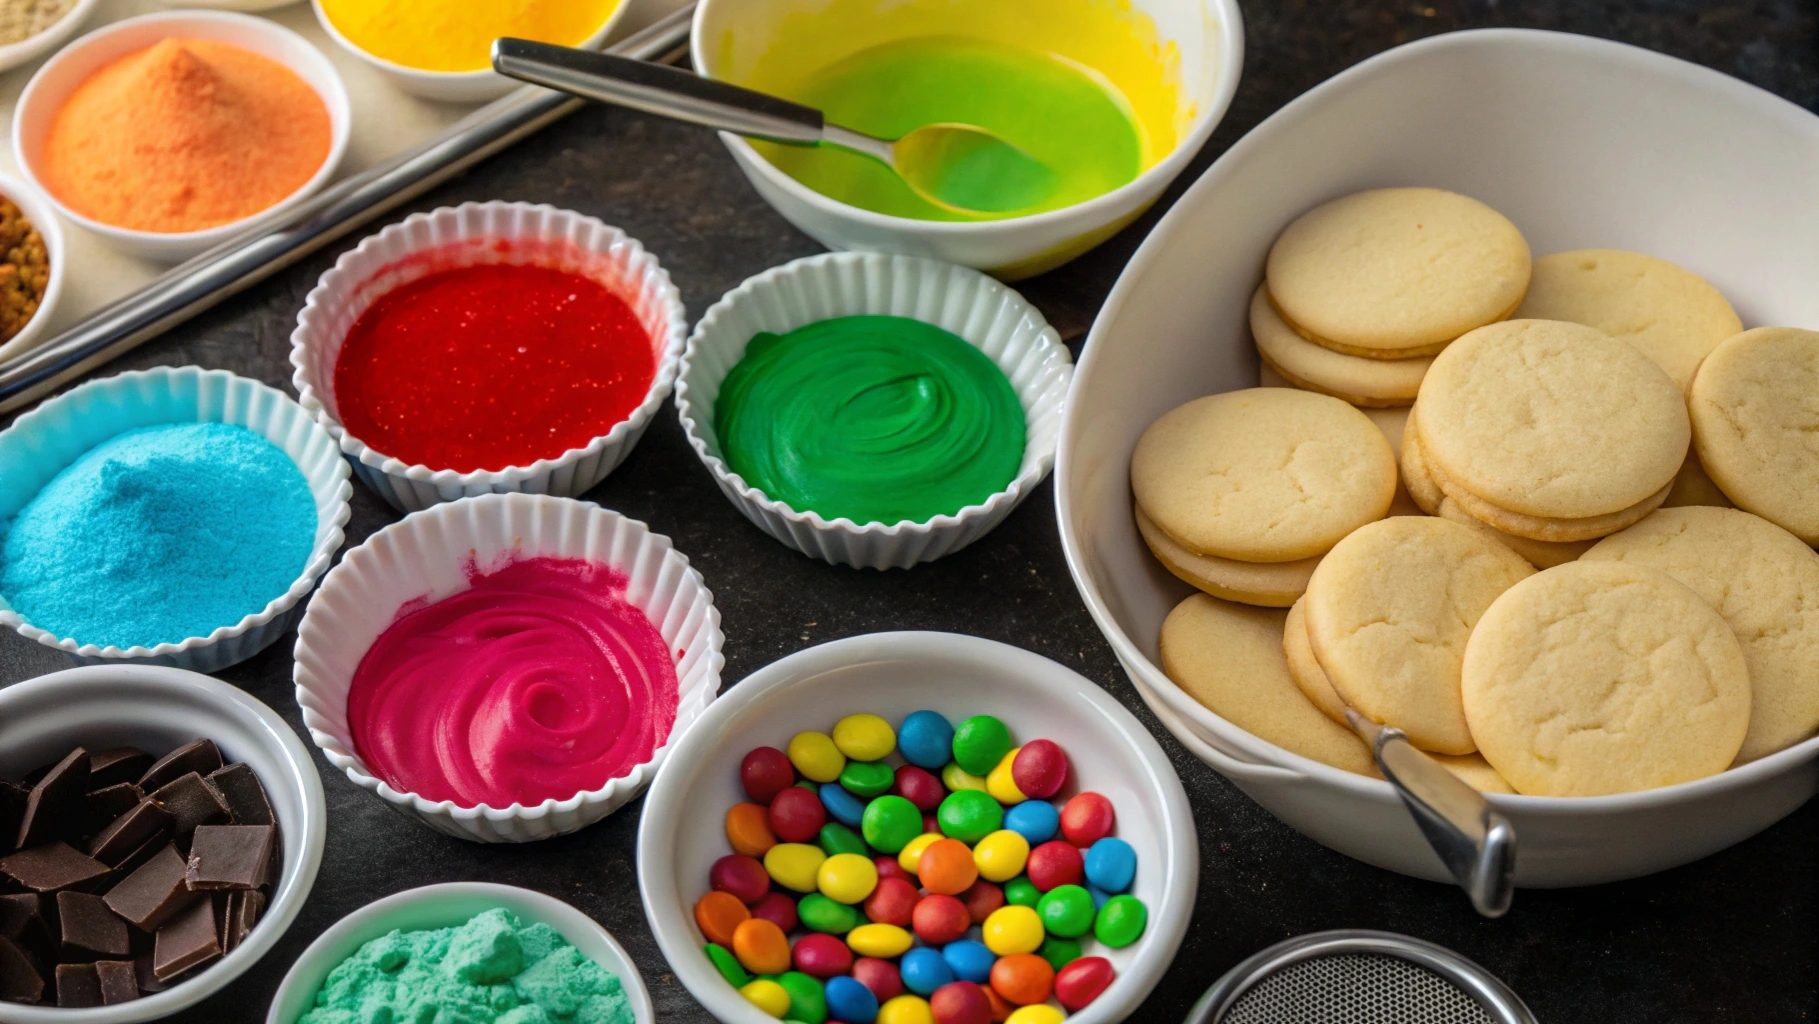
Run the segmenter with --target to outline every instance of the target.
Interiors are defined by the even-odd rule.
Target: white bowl
[[[1285,107],[1232,147],[1172,208],[1128,266],[1095,323],[1070,399],[1057,472],[1058,518],[1067,561],[1091,613],[1146,700],[1177,737],[1275,815],[1324,844],[1378,866],[1438,881],[1449,877],[1388,785],[1304,759],[1246,733],[1193,701],[1158,668],[1157,641],[1161,620],[1189,590],[1149,557],[1133,523],[1127,467],[1137,437],[1161,413],[1201,395],[1256,385],[1259,366],[1246,329],[1246,306],[1274,237],[1291,219],[1320,202],[1358,190],[1389,185],[1433,185],[1473,195],[1510,216],[1538,255],[1590,246],[1649,252],[1696,271],[1728,295],[1746,323],[1819,327],[1819,192],[1810,187],[1819,159],[1819,118],[1768,93],[1710,70],[1634,47],[1578,36],[1518,29],[1451,33],[1397,48],[1351,68]],[[1791,812],[1815,792],[1819,738],[1735,770],[1666,789],[1597,798],[1490,797],[1518,831],[1517,882],[1526,886],[1572,886],[1630,878],[1685,863],[1736,843]]]
[[[403,65],[371,54],[347,39],[334,24],[323,8],[320,0],[311,0],[315,15],[324,32],[347,52],[377,70],[399,88],[410,94],[427,99],[460,103],[480,103],[496,99],[522,87],[523,83],[488,69],[459,72],[424,70]],[[580,49],[598,49],[618,26],[634,0],[622,0],[603,25],[578,45]]]
[[[69,270],[65,255],[65,241],[62,226],[53,207],[39,190],[10,176],[0,175],[0,194],[13,201],[38,231],[45,244],[49,263],[50,278],[38,309],[22,329],[11,338],[0,344],[0,363],[34,347],[51,322],[62,293],[65,276]]]
[[[678,291],[656,259],[635,240],[591,217],[545,205],[492,201],[414,214],[366,239],[339,258],[307,296],[291,339],[292,380],[302,405],[335,437],[363,482],[399,510],[410,512],[441,502],[490,493],[525,492],[574,497],[598,484],[629,455],[672,387],[687,332],[686,314]],[[522,252],[502,254],[486,242],[500,239],[571,244],[585,261],[560,267],[595,279],[627,302],[648,332],[658,357],[656,371],[643,401],[630,415],[584,446],[525,466],[467,472],[411,464],[377,451],[347,431],[339,416],[332,385],[336,361],[349,329],[374,301],[393,289],[434,272],[483,263],[527,262]],[[433,260],[409,260],[425,253],[439,253]]]
[[[862,253],[832,253],[800,259],[752,277],[712,306],[697,325],[683,357],[676,392],[678,414],[689,441],[726,496],[752,522],[788,547],[835,564],[882,569],[907,567],[954,553],[988,533],[1034,490],[1051,469],[1063,402],[1073,373],[1070,353],[1037,309],[1015,291],[973,270],[915,257]],[[1018,394],[1026,415],[1026,445],[1016,478],[979,504],[923,522],[858,524],[845,517],[828,520],[815,513],[797,510],[752,488],[724,462],[714,426],[714,405],[725,378],[758,332],[782,333],[828,318],[863,314],[909,317],[946,329],[986,353],[1003,371]]]
[[[352,490],[348,470],[328,435],[289,396],[263,384],[222,370],[203,370],[194,366],[133,371],[89,382],[47,401],[0,433],[0,523],[12,518],[57,474],[89,450],[127,430],[162,424],[213,422],[237,424],[263,436],[292,459],[305,477],[315,502],[317,521],[312,552],[297,580],[262,609],[200,637],[126,649],[82,643],[79,638],[60,637],[23,621],[0,594],[0,626],[90,663],[140,662],[213,673],[255,655],[294,627],[302,614],[301,602],[311,592],[342,544]]]
[[[166,752],[201,736],[215,741],[228,761],[246,763],[262,781],[279,823],[283,867],[260,920],[240,946],[187,982],[124,1004],[85,1009],[0,1004],[0,1018],[13,1024],[127,1024],[164,1018],[199,1002],[231,982],[272,949],[298,914],[316,879],[328,826],[323,788],[307,749],[287,724],[259,700],[230,685],[193,672],[147,665],[110,665],[64,670],[0,689],[0,777],[12,778],[64,754],[77,742],[92,749],[133,744],[154,753]]]
[[[573,832],[605,817],[643,792],[675,741],[716,697],[724,662],[719,617],[702,577],[664,536],[651,533],[644,524],[587,502],[513,493],[487,496],[437,506],[385,527],[348,552],[326,579],[298,629],[293,676],[306,727],[329,761],[356,784],[445,834],[485,842],[525,842]],[[669,738],[644,764],[596,789],[534,806],[468,807],[398,791],[374,775],[356,751],[346,712],[347,696],[356,670],[368,649],[408,602],[437,602],[469,588],[468,566],[489,567],[508,554],[523,558],[557,557],[611,564],[628,578],[627,600],[645,613],[672,651],[682,652],[675,666],[680,698]]]
[[[29,62],[59,47],[75,33],[93,12],[100,0],[78,0],[70,11],[44,31],[20,41],[0,46],[0,71],[9,70]]]
[[[649,923],[665,958],[692,996],[725,1024],[764,1024],[771,1019],[741,996],[707,959],[691,907],[707,889],[710,865],[729,851],[723,829],[724,810],[745,799],[739,779],[740,757],[758,745],[780,746],[798,731],[827,731],[844,715],[869,711],[897,724],[913,710],[935,709],[954,721],[979,713],[999,716],[1019,742],[1049,737],[1067,752],[1071,769],[1062,795],[1092,789],[1110,798],[1116,813],[1115,834],[1133,845],[1139,859],[1132,892],[1149,908],[1146,930],[1138,941],[1120,950],[1089,942],[1092,954],[1110,959],[1119,976],[1090,1006],[1068,1018],[1074,1024],[1108,1024],[1125,1019],[1147,997],[1171,963],[1185,934],[1199,880],[1198,839],[1185,791],[1161,747],[1135,717],[1100,687],[1054,661],[1016,647],[970,636],[932,632],[893,632],[857,636],[802,650],[762,668],[728,691],[683,738],[653,784],[641,820],[638,842],[639,885]]]
[[[1192,119],[1173,150],[1129,183],[1109,193],[1066,208],[1023,217],[979,222],[934,222],[875,213],[825,197],[776,168],[742,137],[723,132],[721,137],[755,190],[798,229],[833,249],[900,253],[932,258],[984,270],[1007,281],[1021,279],[1065,263],[1104,241],[1147,209],[1202,148],[1232,102],[1243,66],[1243,20],[1237,0],[1131,0],[1130,6],[1153,19],[1160,44],[1175,48],[1185,102],[1193,105]],[[787,21],[811,17],[826,4],[820,0],[701,0],[696,9],[690,46],[701,75],[739,81],[728,66],[740,38],[763,41],[786,37]],[[957,22],[953,30],[964,34],[965,5],[951,5]]]
[[[266,1024],[293,1024],[313,1005],[315,995],[331,970],[365,943],[396,930],[411,931],[459,926],[485,910],[503,907],[527,923],[548,923],[579,951],[619,978],[637,1024],[653,1024],[655,1017],[649,995],[638,970],[624,950],[603,927],[567,903],[544,894],[513,886],[476,882],[436,884],[404,891],[368,904],[341,919],[311,943],[287,972],[267,1011]]]

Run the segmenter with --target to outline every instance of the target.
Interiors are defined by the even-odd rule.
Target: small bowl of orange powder
[[[299,203],[330,180],[346,149],[352,117],[345,87],[330,61],[300,35],[269,20],[226,11],[182,11],[147,15],[116,22],[77,40],[37,70],[19,99],[13,126],[13,148],[27,177],[49,197],[63,216],[135,255],[172,262],[189,258]]]

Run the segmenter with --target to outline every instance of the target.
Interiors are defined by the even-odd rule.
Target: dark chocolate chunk
[[[33,892],[53,892],[105,877],[109,867],[62,842],[52,842],[0,858],[0,871]]]
[[[122,783],[133,783],[143,776],[155,761],[151,755],[137,748],[128,746],[97,752],[90,755],[90,791]]]
[[[221,798],[230,811],[232,823],[240,825],[276,825],[276,819],[266,792],[254,771],[244,763],[229,764],[204,778]]]
[[[103,1006],[131,1001],[140,997],[133,961],[100,961],[95,964]]]
[[[55,765],[30,791],[14,845],[14,849],[25,849],[58,839],[77,838],[84,823],[85,797],[88,790],[88,753],[78,746]]]
[[[110,878],[101,883],[103,889],[107,888],[111,883],[127,877],[134,872],[164,847],[171,844],[172,835],[169,829],[164,829],[155,834],[144,844],[116,865]]]
[[[44,980],[30,954],[19,945],[7,937],[0,935],[0,1001],[34,1004],[41,1000],[44,988]]]
[[[223,934],[223,949],[225,954],[237,948],[255,926],[265,906],[265,893],[255,890],[237,890],[228,894],[229,898],[226,925]]]
[[[80,964],[58,964],[55,970],[57,1005],[66,1008],[102,1006],[100,985],[94,964]]]
[[[129,955],[130,949],[127,923],[114,913],[101,896],[64,890],[56,895],[62,960],[92,959],[96,955],[121,957]]]
[[[136,977],[140,991],[147,994],[154,994],[165,990],[170,986],[156,978],[152,965],[152,957],[148,954],[136,957],[133,963]]]
[[[145,796],[134,783],[126,782],[91,790],[87,796],[89,834],[97,833],[121,816],[136,807]]]
[[[127,922],[145,931],[155,931],[176,914],[198,900],[201,894],[190,891],[185,884],[186,863],[173,845],[167,843],[140,867],[106,893],[104,901],[112,911]]]
[[[188,859],[187,884],[191,890],[253,889],[265,884],[276,830],[270,825],[213,825],[199,827],[195,830]]]
[[[156,932],[153,960],[154,975],[160,980],[168,981],[190,969],[222,956],[213,901],[204,899],[196,902],[179,913]]]
[[[172,752],[152,765],[136,782],[143,791],[152,792],[185,775],[192,773],[206,776],[221,768],[224,762],[214,742],[208,739],[198,739]]]
[[[41,897],[35,893],[0,895],[0,936],[17,941],[22,939],[34,930],[42,930],[45,926]]]
[[[15,848],[15,844],[23,819],[28,797],[28,790],[8,782],[0,781],[0,853],[9,852]]]
[[[136,804],[101,831],[90,843],[89,854],[105,864],[116,865],[163,830],[176,831],[178,824],[175,816],[163,806],[151,800],[145,800]]]
[[[28,790],[51,772],[58,762],[49,762],[31,770],[20,780],[19,785]]]
[[[180,777],[151,792],[149,799],[155,802],[173,817],[173,837],[180,850],[187,851],[190,838],[195,828],[202,825],[225,824],[229,818],[229,808],[199,774],[192,772]]]

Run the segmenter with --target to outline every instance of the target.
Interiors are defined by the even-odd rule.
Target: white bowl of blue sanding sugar
[[[303,604],[342,543],[351,492],[350,471],[332,438],[283,392],[224,371],[165,367],[94,380],[44,404],[0,433],[0,625],[87,662],[137,661],[213,672],[253,656],[295,626]]]

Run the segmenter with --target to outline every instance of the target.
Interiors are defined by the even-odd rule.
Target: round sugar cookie
[[[1512,318],[1566,321],[1592,326],[1638,349],[1661,367],[1683,389],[1701,360],[1721,342],[1743,330],[1740,319],[1724,296],[1698,275],[1666,261],[1639,253],[1607,249],[1587,249],[1553,254],[1534,260],[1528,292]]]
[[[1480,792],[1513,795],[1516,791],[1480,754],[1452,755],[1429,753],[1431,757],[1459,779]]]
[[[1743,652],[1730,627],[1700,595],[1658,569],[1618,562],[1582,560],[1538,573],[1506,591],[1483,615],[1467,642],[1461,676],[1465,713],[1481,754],[1522,795],[1591,796],[1643,790],[1698,779],[1724,770],[1735,759],[1750,723],[1750,679]]]
[[[1423,468],[1439,490],[1461,510],[1502,532],[1548,543],[1568,543],[1604,537],[1636,523],[1660,506],[1673,489],[1671,481],[1642,502],[1617,512],[1575,519],[1556,519],[1526,515],[1501,508],[1462,488],[1431,464],[1425,464]]]
[[[1415,425],[1414,411],[1412,407],[1401,440],[1399,458],[1400,481],[1415,504],[1427,515],[1437,515],[1445,496],[1427,465],[1420,441],[1419,432]]]
[[[1448,480],[1486,503],[1527,516],[1554,519],[1579,519],[1619,512],[1640,504],[1671,483],[1684,461],[1690,434],[1684,397],[1668,375],[1636,349],[1593,328],[1559,321],[1512,320],[1480,328],[1459,339],[1435,360],[1419,391],[1417,420],[1423,456],[1431,473],[1445,490]],[[1523,532],[1492,522],[1507,532]]]
[[[1267,291],[1285,320],[1311,341],[1347,354],[1389,359],[1433,354],[1463,333],[1508,316],[1522,300],[1531,272],[1530,251],[1521,234],[1508,219],[1479,200],[1435,188],[1389,188],[1356,193],[1314,208],[1291,223],[1272,245],[1266,264]]]
[[[1250,301],[1249,320],[1253,338],[1262,360],[1296,386],[1341,398],[1355,405],[1384,407],[1407,406],[1413,402],[1432,357],[1386,360],[1347,355],[1308,341],[1282,320],[1268,298],[1266,285],[1260,285]]]
[[[1586,540],[1571,542],[1556,542],[1542,541],[1504,532],[1464,511],[1458,503],[1447,497],[1440,502],[1438,513],[1440,517],[1465,525],[1501,543],[1526,560],[1537,569],[1545,569],[1576,560],[1595,544],[1597,540]]]
[[[1287,607],[1300,598],[1320,556],[1291,562],[1268,563],[1246,562],[1199,554],[1180,545],[1157,527],[1139,507],[1135,517],[1140,534],[1154,556],[1175,576],[1203,591],[1225,600],[1268,607]]]
[[[1459,699],[1460,659],[1474,623],[1500,594],[1535,571],[1530,564],[1506,547],[1463,525],[1433,517],[1396,517],[1364,526],[1336,545],[1315,571],[1304,599],[1309,642],[1338,697],[1372,720],[1402,729],[1415,746],[1440,753],[1465,754],[1476,749]]]
[[[1164,621],[1160,636],[1160,654],[1163,670],[1184,692],[1217,715],[1268,742],[1315,761],[1358,774],[1379,776],[1367,746],[1349,729],[1334,722],[1307,700],[1289,675],[1282,648],[1285,611],[1250,607],[1195,593],[1179,604]]]
[[[1735,760],[1740,764],[1782,750],[1819,732],[1819,554],[1782,528],[1742,510],[1695,506],[1660,510],[1637,525],[1601,541],[1584,556],[1587,561],[1613,561],[1659,569],[1690,588],[1717,610],[1740,642],[1751,682],[1750,726]]]
[[[1819,545],[1819,332],[1785,327],[1763,327],[1744,332],[1721,343],[1700,366],[1689,389],[1688,401],[1699,460],[1713,481],[1735,505],[1783,527],[1809,545]]]
[[[1214,395],[1192,401],[1162,416],[1141,436],[1132,455],[1131,480],[1136,501],[1157,527],[1191,551],[1244,562],[1290,562],[1318,556],[1359,525],[1381,518],[1394,496],[1396,463],[1385,436],[1357,409],[1335,398],[1299,390],[1258,388]]]
[[[1674,508],[1691,506],[1704,506],[1731,508],[1735,506],[1705,471],[1695,450],[1689,450],[1687,458],[1677,475],[1668,495],[1662,504],[1662,508]]]
[[[1282,645],[1291,677],[1307,698],[1324,713],[1341,725],[1345,725],[1345,704],[1334,689],[1314,654],[1307,635],[1304,600],[1297,600],[1291,608],[1285,621]]]

